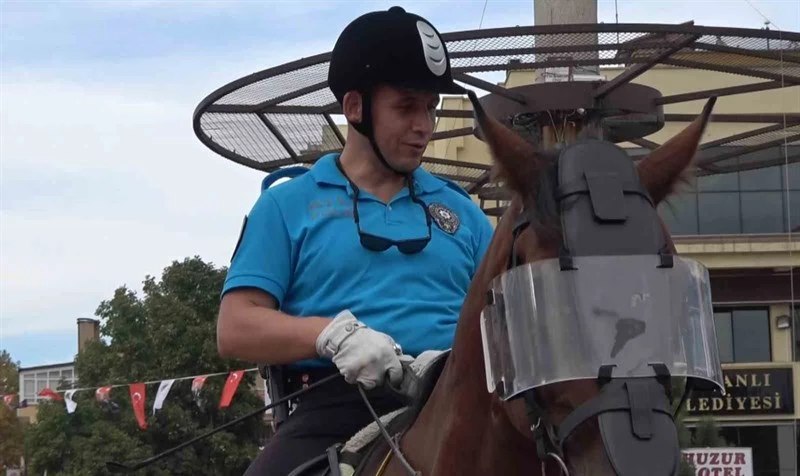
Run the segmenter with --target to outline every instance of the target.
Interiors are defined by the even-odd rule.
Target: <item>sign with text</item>
[[[688,448],[682,450],[683,458],[694,465],[696,472],[696,476],[753,476],[752,448]]]
[[[781,368],[723,369],[723,377],[726,390],[726,396],[717,391],[694,391],[685,403],[688,415],[694,416],[711,415],[717,416],[740,415],[773,415],[794,414],[793,375],[791,367]]]

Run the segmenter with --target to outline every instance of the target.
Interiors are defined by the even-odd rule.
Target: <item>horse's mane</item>
[[[561,232],[559,207],[556,198],[558,179],[558,151],[548,150],[540,150],[537,159],[543,162],[543,166],[540,172],[529,186],[525,195],[521,197],[524,208],[533,212],[528,214],[531,220],[530,225],[539,238],[546,241],[557,239]]]
[[[536,173],[528,173],[529,180],[515,182],[517,189],[505,185],[501,187],[512,195],[521,193],[521,200],[525,209],[534,212],[530,214],[531,221],[530,225],[539,239],[548,242],[559,239],[561,232],[560,210],[556,199],[558,183],[558,161],[561,148],[547,148],[527,141],[531,149],[518,148],[512,152],[517,156],[517,160],[533,162]],[[577,139],[599,139],[603,136],[601,129],[593,123],[589,123],[578,135]],[[492,173],[493,179],[505,182],[510,178],[499,163],[495,163]]]

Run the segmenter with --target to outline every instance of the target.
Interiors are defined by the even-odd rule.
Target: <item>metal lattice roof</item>
[[[756,82],[737,86],[679,93],[648,98],[661,123],[692,121],[696,115],[663,113],[662,106],[712,97],[751,93],[800,85],[800,34],[766,30],[696,26],[690,23],[677,25],[651,24],[595,24],[528,26],[452,32],[441,34],[450,53],[454,75],[459,82],[488,92],[490,96],[517,100],[519,93],[476,77],[478,73],[565,67],[580,71],[581,67],[616,66],[626,69],[612,80],[592,83],[594,99],[612,94],[655,65],[668,65],[675,68],[708,70],[754,78]],[[223,86],[202,100],[194,112],[193,123],[196,135],[208,148],[233,161],[264,172],[297,163],[310,164],[326,152],[342,150],[345,141],[331,116],[342,112],[327,84],[329,52],[259,71]],[[716,174],[800,161],[800,110],[787,113],[723,113],[711,115],[710,123],[762,123],[764,127],[703,143],[697,159],[697,175]],[[493,193],[485,164],[426,157],[422,165],[434,174],[448,177],[485,199]],[[433,141],[474,134],[471,127],[435,132]],[[631,149],[634,158],[660,144],[638,137],[630,141],[645,149]],[[470,110],[438,109],[437,117],[472,118]],[[616,120],[638,121],[647,119],[631,110]]]

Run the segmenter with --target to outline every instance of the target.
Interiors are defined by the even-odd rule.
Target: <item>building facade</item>
[[[27,367],[20,367],[19,372],[19,401],[22,405],[17,410],[17,416],[24,424],[35,423],[38,407],[38,402],[45,397],[40,397],[39,393],[46,388],[54,389],[74,387],[77,381],[74,362],[69,362]],[[78,351],[84,348],[85,344],[92,340],[99,339],[99,321],[91,318],[77,318],[77,329]]]
[[[752,447],[754,474],[761,476],[796,476],[800,467],[800,321],[795,303],[800,296],[800,239],[792,234],[800,225],[800,163],[787,164],[781,157],[788,157],[788,161],[800,159],[800,140],[781,144],[779,138],[798,133],[800,126],[788,122],[785,135],[779,130],[774,132],[775,147],[765,147],[743,156],[742,161],[762,153],[775,158],[773,166],[700,177],[658,210],[671,232],[679,252],[704,264],[711,274],[717,336],[728,395],[724,397],[696,392],[686,403],[688,426],[694,426],[703,416],[712,416],[720,427],[722,434],[732,446]],[[656,88],[664,95],[747,84],[755,79],[723,73],[656,66],[632,81]],[[717,114],[736,112],[780,114],[800,112],[800,85],[782,89],[719,97],[713,112]],[[425,154],[430,157],[489,164],[488,151],[484,143],[471,135],[433,141]],[[711,122],[704,136],[704,144],[725,136],[763,128],[766,124]],[[501,83],[505,88],[535,83],[535,71],[514,71]],[[697,115],[706,100],[664,105],[664,112]],[[686,127],[687,123],[666,123],[663,129],[646,139],[661,144]],[[472,126],[472,119],[443,117],[438,119],[436,130],[440,132]],[[471,105],[466,98],[444,97],[444,109],[471,110]],[[616,68],[600,68],[600,76],[609,81],[623,70]],[[501,205],[477,194],[473,199],[486,209]],[[634,155],[645,155],[648,150],[632,143],[622,143]],[[741,141],[728,144],[732,150],[749,144]],[[452,174],[469,173],[453,167]]]

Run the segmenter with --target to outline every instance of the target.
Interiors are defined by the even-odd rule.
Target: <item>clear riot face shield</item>
[[[558,258],[518,266],[491,281],[490,301],[482,313],[481,324],[488,390],[505,399],[517,397],[524,391],[550,384],[572,380],[597,378],[603,368],[610,368],[612,378],[657,377],[655,365],[664,366],[670,376],[698,379],[723,388],[714,324],[708,273],[704,266],[693,260],[675,257],[671,268],[660,268],[658,255],[574,257],[575,270],[562,272]]]
[[[724,392],[715,332],[708,271],[699,262],[674,256],[670,267],[659,267],[661,259],[658,255],[574,257],[571,270],[563,270],[561,259],[551,259],[517,266],[491,281],[487,305],[481,314],[481,328],[488,390],[505,400],[524,397],[534,415],[541,419],[545,411],[534,390],[555,383],[597,378],[600,392],[574,411],[556,428],[543,429],[540,420],[532,423],[540,458],[555,457],[566,471],[563,445],[574,429],[589,418],[597,417],[607,455],[618,475],[678,475],[680,453],[672,408],[671,379],[683,377],[695,388],[718,388]]]
[[[597,378],[599,393],[577,408],[556,428],[543,428],[540,420],[532,423],[540,458],[555,457],[565,470],[563,445],[574,429],[589,418],[597,417],[606,454],[620,476],[646,474],[675,476],[680,466],[680,453],[672,408],[671,379],[683,377],[695,388],[717,388],[724,392],[715,331],[708,270],[695,260],[673,257],[671,267],[660,267],[661,258],[657,255],[574,257],[569,270],[562,269],[562,260],[553,259],[515,266],[491,282],[487,305],[480,316],[487,389],[505,400],[524,397],[531,413],[541,419],[544,415],[544,406],[536,397],[535,390],[555,383]]]

